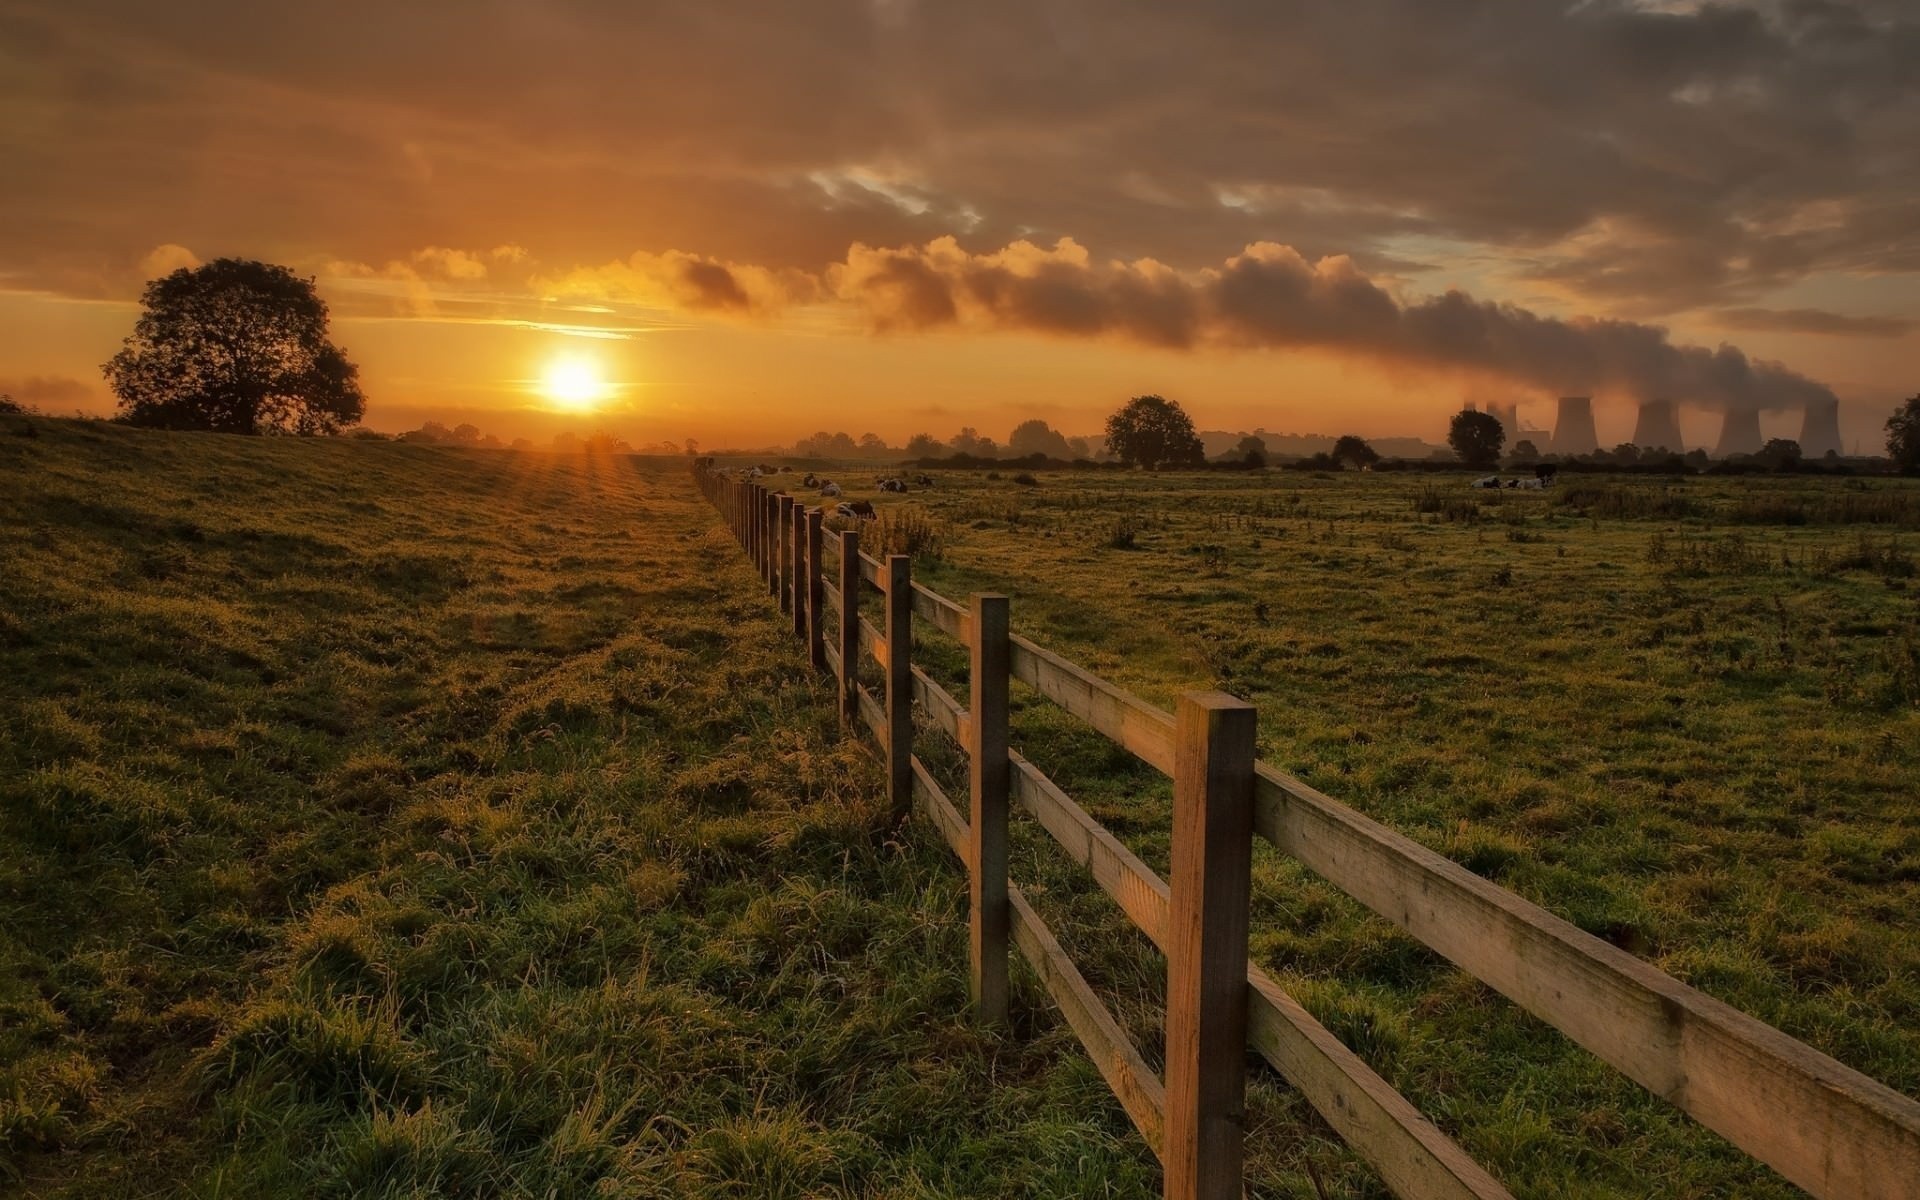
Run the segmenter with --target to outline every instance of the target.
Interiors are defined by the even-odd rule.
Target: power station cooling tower
[[[1838,417],[1838,402],[1834,401],[1808,405],[1805,411],[1799,440],[1803,456],[1807,458],[1824,457],[1828,452],[1840,453],[1842,449]]]
[[[1632,442],[1642,450],[1663,449],[1673,453],[1685,453],[1677,415],[1677,407],[1673,402],[1665,400],[1650,400],[1641,403]]]
[[[1561,397],[1558,403],[1558,413],[1551,448],[1552,453],[1563,455],[1577,455],[1591,453],[1599,448],[1590,397]]]
[[[1725,458],[1733,455],[1757,453],[1763,446],[1758,411],[1753,409],[1734,409],[1726,412],[1720,437],[1714,452],[1716,458]]]

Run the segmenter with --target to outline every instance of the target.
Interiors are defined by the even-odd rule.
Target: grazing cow
[[[1516,478],[1506,481],[1504,486],[1509,489],[1514,489],[1520,486],[1520,479],[1516,477]]]
[[[1535,477],[1542,482],[1542,486],[1549,486],[1557,476],[1558,466],[1553,463],[1542,463],[1535,466]]]
[[[802,480],[803,486],[810,488],[819,488],[821,481],[814,473],[808,472]]]
[[[1471,487],[1481,489],[1499,489],[1502,485],[1498,475],[1490,475],[1473,481]]]
[[[1550,477],[1536,477],[1529,479],[1522,479],[1517,481],[1517,486],[1523,489],[1534,490],[1544,489],[1549,485]]]
[[[858,520],[870,520],[875,519],[877,515],[871,502],[862,500],[841,503],[835,508],[836,515],[844,518]]]
[[[921,473],[915,477],[915,484],[923,488],[931,488],[935,485],[933,477],[925,473]]]
[[[880,491],[887,493],[905,493],[907,489],[906,484],[898,479],[888,479],[881,482],[878,486]]]
[[[818,491],[822,497],[840,497],[843,493],[842,488],[837,484],[829,480],[825,480],[820,483]]]

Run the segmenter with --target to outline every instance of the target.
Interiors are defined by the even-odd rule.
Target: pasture
[[[0,1184],[34,1195],[1154,1196],[1159,1170],[1033,980],[1016,971],[1012,1029],[983,1033],[967,1017],[964,881],[929,828],[889,829],[878,762],[838,733],[832,697],[680,464],[333,441],[227,439],[36,419],[0,428]],[[1262,754],[1350,805],[1907,1094],[1920,1094],[1920,487],[1887,479],[1567,480],[1552,493],[1469,494],[1460,476],[1042,473],[1032,482],[944,471],[932,492],[880,497],[882,539],[918,552],[915,575],[946,593],[1007,592],[1015,628],[1152,701],[1216,685],[1260,706]],[[1780,1180],[1288,862],[1256,849],[1253,956],[1366,1060],[1521,1196],[1794,1196]],[[1152,1058],[1164,964],[1078,873],[1016,822],[1013,874]],[[1166,871],[1166,782],[1015,688],[1013,740],[1158,870]],[[1249,1181],[1260,1196],[1380,1196],[1380,1187],[1284,1084],[1260,1069],[1250,1090]]]

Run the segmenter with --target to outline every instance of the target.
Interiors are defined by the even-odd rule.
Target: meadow
[[[240,439],[6,417],[0,437],[0,1190],[32,1195],[1156,1196],[1158,1168],[1034,981],[1016,969],[1012,1028],[984,1032],[967,1018],[964,877],[929,827],[891,828],[877,762],[837,729],[831,695],[679,462],[475,451],[350,440]],[[1907,1094],[1920,1094],[1920,665],[1920,487],[1900,480],[1572,478],[1550,493],[1471,494],[1459,476],[941,472],[932,491],[885,498],[871,542],[916,552],[915,576],[957,600],[973,589],[1012,595],[1014,628],[1153,701],[1216,685],[1260,706],[1263,755],[1345,802]],[[1253,956],[1361,1055],[1522,1197],[1795,1196],[1789,1186],[1292,864],[1257,847]],[[1014,875],[1154,1062],[1161,961],[1073,866],[1016,821]],[[1014,742],[1160,871],[1167,868],[1165,781],[1016,687]],[[1380,1196],[1381,1188],[1283,1083],[1257,1067],[1250,1095],[1249,1185],[1256,1196]],[[965,661],[928,633],[925,660],[956,684]]]

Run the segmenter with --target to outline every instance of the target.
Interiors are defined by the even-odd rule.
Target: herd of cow
[[[870,520],[878,516],[873,504],[867,500],[842,501],[834,507],[830,515],[853,520]],[[815,490],[820,497],[831,499],[841,498],[844,493],[840,484],[808,471],[799,482],[802,487]],[[756,465],[748,468],[718,472],[743,479],[756,480],[795,472],[792,467]],[[900,477],[876,477],[875,487],[883,493],[905,493],[910,490],[907,481]],[[934,477],[923,473],[914,477],[913,486],[923,490],[934,487]]]
[[[1557,474],[1557,467],[1554,463],[1536,465],[1533,478],[1524,477],[1504,480],[1497,474],[1490,475],[1474,480],[1471,486],[1477,489],[1543,489],[1551,486]]]

